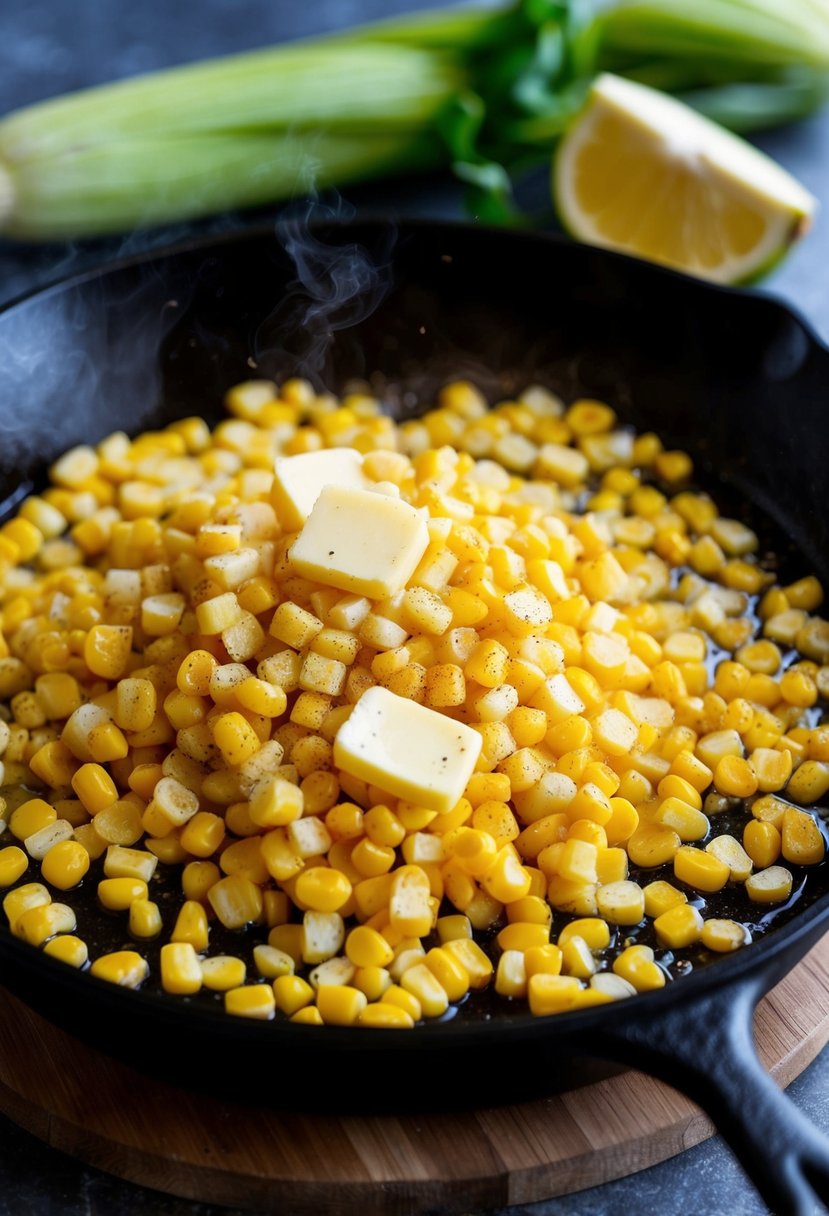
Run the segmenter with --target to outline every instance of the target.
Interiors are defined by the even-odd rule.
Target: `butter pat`
[[[394,795],[436,812],[447,812],[457,804],[475,767],[482,745],[482,736],[469,727],[379,686],[373,686],[361,696],[349,717],[340,728],[334,741],[334,762],[338,768]]]
[[[363,489],[371,483],[363,472],[363,455],[352,448],[333,448],[276,459],[271,500],[281,525],[287,531],[295,531],[302,528],[323,488],[331,484]]]
[[[402,500],[366,490],[330,485],[323,488],[302,530],[290,550],[290,560],[300,575],[335,588],[380,600],[400,591],[414,572],[429,544],[429,535],[425,518],[420,512]]]

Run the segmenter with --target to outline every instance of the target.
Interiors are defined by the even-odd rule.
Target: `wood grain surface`
[[[690,1147],[714,1133],[711,1123],[693,1103],[662,1083],[632,1071],[546,1099],[466,1113],[391,1117],[291,1115],[217,1100],[171,1088],[91,1050],[41,1018],[0,989],[0,1110],[50,1145],[122,1178],[182,1197],[251,1210],[290,1212],[292,1216],[405,1216],[431,1212],[468,1212],[536,1201],[569,1193],[640,1170]],[[829,1039],[829,935],[761,1002],[754,1025],[760,1054],[777,1081],[784,1087],[808,1065]]]

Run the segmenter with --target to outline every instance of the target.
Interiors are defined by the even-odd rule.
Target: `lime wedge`
[[[817,205],[810,193],[769,157],[676,99],[637,83],[606,73],[598,76],[579,115],[559,145],[553,166],[553,192],[560,219],[570,234],[588,243],[624,251],[719,283],[734,283],[754,279],[771,267],[808,228]]]

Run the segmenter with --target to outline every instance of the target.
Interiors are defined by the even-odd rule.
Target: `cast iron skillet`
[[[758,506],[782,549],[800,551],[791,574],[813,571],[829,585],[829,515],[825,507],[829,354],[798,317],[770,298],[713,287],[619,256],[544,237],[438,224],[362,224],[236,235],[71,278],[0,312],[0,495],[9,507],[37,481],[44,465],[72,444],[197,413],[217,420],[224,389],[250,375],[310,374],[337,391],[355,377],[368,379],[402,410],[416,411],[446,379],[469,374],[498,401],[532,382],[544,382],[569,399],[579,393],[612,401],[628,421],[690,451],[717,493]],[[0,931],[2,982],[42,1013],[97,1045],[143,1068],[143,1044],[167,1079],[240,1094],[260,1103],[290,1104],[285,1062],[304,1075],[309,1104],[336,1087],[358,1106],[369,1068],[383,1083],[398,1077],[409,1104],[491,1103],[555,1089],[601,1060],[643,1068],[683,1090],[709,1112],[774,1211],[812,1213],[815,1193],[829,1202],[829,1146],[765,1073],[754,1052],[751,1025],[755,1004],[829,928],[829,887],[821,873],[811,899],[745,950],[682,978],[658,993],[547,1020],[510,1012],[427,1025],[409,1033],[251,1023],[150,991],[126,992],[63,966]]]

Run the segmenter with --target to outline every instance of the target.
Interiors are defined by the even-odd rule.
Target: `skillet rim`
[[[800,326],[811,343],[829,356],[829,341],[820,336],[812,323],[795,305],[775,294],[774,289],[716,283],[667,266],[615,250],[582,242],[557,231],[512,228],[456,219],[393,216],[367,213],[345,219],[341,218],[313,220],[308,223],[308,231],[321,230],[393,227],[397,230],[465,232],[542,243],[581,250],[580,256],[597,255],[624,266],[635,267],[645,273],[683,284],[688,288],[748,301],[760,301],[763,305],[786,315]],[[278,235],[280,228],[289,224],[290,220],[277,218],[270,223],[260,222],[228,232],[187,237],[145,251],[114,258],[83,270],[57,276],[38,286],[25,290],[0,304],[0,315],[57,291],[83,286],[88,281],[170,258]]]
[[[597,257],[639,274],[679,284],[679,290],[719,295],[779,313],[798,324],[812,348],[829,357],[829,346],[797,308],[770,291],[715,283],[623,253],[580,242],[556,232],[508,229],[461,220],[365,214],[346,219],[323,219],[309,223],[309,231],[395,229],[397,233],[466,234],[576,249],[578,257]],[[0,923],[0,961],[11,963],[21,973],[31,973],[74,993],[95,1009],[95,994],[136,1016],[143,1012],[180,1027],[185,1035],[194,1018],[204,1027],[223,1028],[218,1037],[273,1046],[274,1025],[291,1041],[307,1043],[303,1028],[281,1020],[269,1024],[230,1016],[218,1007],[191,1005],[185,1000],[147,989],[127,990],[65,965],[12,936],[8,927]],[[657,1016],[728,987],[753,981],[757,986],[787,951],[794,952],[822,921],[829,921],[829,888],[801,911],[795,910],[784,925],[770,929],[750,945],[679,978],[657,991],[638,994],[634,1000],[611,1003],[616,1024]],[[485,1045],[497,1042],[504,1035],[547,1036],[554,1027],[554,1037],[568,1039],[610,1024],[608,1007],[600,1006],[543,1017],[533,1016],[525,1006],[520,1012],[500,1012],[493,1018],[464,1021],[463,1017],[423,1024],[413,1035],[399,1031],[379,1037],[384,1045],[394,1043],[394,1049],[416,1050],[424,1046],[451,1046],[462,1034],[464,1044]],[[185,256],[212,252],[279,236],[282,220],[278,219],[222,233],[186,238],[57,277],[0,305],[0,327],[7,313],[58,293],[76,289],[118,273]],[[327,1026],[321,1048],[367,1046],[378,1041],[372,1028]],[[21,985],[7,985],[4,977],[1,981],[14,995]],[[786,972],[794,966],[800,955],[785,965]]]

